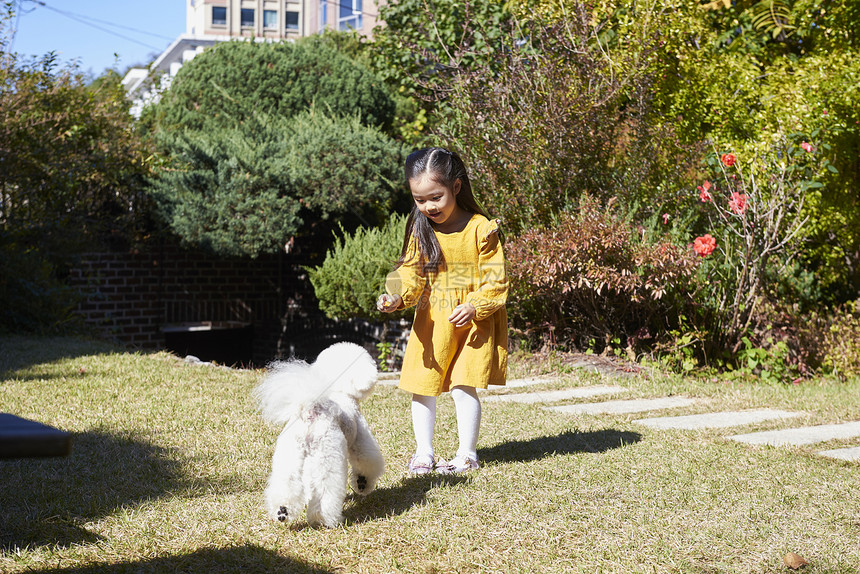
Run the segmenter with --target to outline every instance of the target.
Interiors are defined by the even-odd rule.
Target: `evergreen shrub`
[[[376,310],[376,299],[383,293],[386,276],[393,270],[394,264],[399,257],[405,228],[406,216],[394,213],[383,226],[373,228],[361,227],[352,234],[342,231],[344,236],[335,238],[334,244],[321,265],[307,269],[321,309],[329,318],[362,318],[379,321],[399,317],[412,311],[401,314],[384,314]]]
[[[399,171],[404,158],[402,147],[376,128],[363,125],[356,118],[334,119],[318,111],[309,111],[292,118],[281,118],[262,115],[250,119],[241,127],[204,131],[162,132],[159,136],[161,145],[171,153],[172,169],[164,169],[152,180],[150,190],[169,228],[186,242],[224,255],[253,257],[279,251],[288,237],[300,234],[306,222],[348,214],[374,222],[390,209],[400,184]]]
[[[297,42],[265,43],[261,42],[235,41],[221,43],[207,50],[182,67],[161,101],[146,112],[146,120],[163,129],[210,129],[216,126],[236,126],[258,113],[289,118],[312,107],[339,116],[359,115],[363,123],[385,129],[392,123],[396,105],[382,81],[371,71],[338,51],[336,46],[323,38],[309,37]]]
[[[338,120],[318,111],[300,115],[290,123],[291,134],[288,144],[290,184],[301,198],[304,206],[314,210],[324,217],[349,211],[355,214],[374,215],[376,219],[383,220],[390,209],[396,191],[402,189],[402,168],[409,151],[375,127],[363,125],[357,116]]]
[[[281,249],[286,239],[295,234],[301,223],[299,199],[289,186],[289,160],[284,132],[271,125],[250,137],[242,129],[223,129],[216,132],[181,132],[160,134],[160,144],[171,152],[171,169],[163,169],[151,182],[150,191],[168,227],[185,242],[228,256],[257,255]]]

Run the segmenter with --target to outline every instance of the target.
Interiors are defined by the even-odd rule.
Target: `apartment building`
[[[292,39],[320,32],[326,28],[341,30],[353,29],[368,35],[376,24],[376,6],[372,0],[187,0],[186,34],[192,36],[217,36],[274,39]]]
[[[121,81],[132,101],[132,113],[138,117],[144,106],[157,100],[161,92],[168,88],[171,81],[183,64],[207,48],[219,42],[243,38],[253,41],[288,41],[320,32],[326,29],[343,30],[353,29],[368,36],[377,24],[377,6],[374,0],[184,0],[186,4],[186,32],[178,38],[147,68],[132,68]]]

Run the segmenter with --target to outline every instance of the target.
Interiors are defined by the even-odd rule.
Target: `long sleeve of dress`
[[[406,254],[411,254],[405,262],[386,277],[385,288],[389,295],[400,295],[402,302],[398,309],[403,309],[416,305],[424,292],[426,284],[426,276],[420,268],[420,258],[414,247],[414,240],[410,239]]]
[[[487,229],[486,233],[479,243],[478,257],[477,284],[474,290],[467,295],[464,302],[470,303],[475,307],[477,312],[475,320],[483,320],[505,305],[508,292],[508,282],[506,274],[504,257],[497,224],[493,221],[487,223]]]

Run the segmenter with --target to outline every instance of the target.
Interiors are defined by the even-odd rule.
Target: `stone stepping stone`
[[[729,411],[670,417],[658,417],[635,420],[634,422],[658,429],[671,429],[692,430],[710,428],[722,428],[750,424],[775,419],[789,418],[798,416],[802,413],[766,409],[746,411]]]
[[[584,398],[608,394],[627,392],[627,389],[617,386],[593,386],[589,387],[584,387],[550,391],[541,391],[526,393],[487,396],[481,400],[487,402],[511,402],[531,404],[542,402],[554,402],[578,398]]]
[[[811,444],[836,439],[847,439],[860,436],[860,421],[845,423],[824,425],[760,432],[731,436],[730,439],[750,444],[765,444],[774,446]]]
[[[697,402],[696,400],[682,397],[666,397],[664,398],[619,400],[548,407],[543,407],[549,410],[565,413],[590,414],[617,414],[641,412],[689,406]]]
[[[817,454],[828,457],[838,459],[849,461],[856,461],[860,460],[860,447],[849,447],[847,448],[843,448],[821,451],[820,450]]]
[[[400,373],[399,371],[383,371],[378,373],[378,384],[382,385],[397,386],[399,385]]]
[[[507,381],[505,387],[495,386],[491,386],[489,390],[496,390],[504,388],[511,388],[524,387],[555,382],[559,379],[552,377],[528,377],[526,378],[516,379]]]

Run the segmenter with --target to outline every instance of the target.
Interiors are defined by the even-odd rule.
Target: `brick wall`
[[[282,254],[263,256],[256,259],[218,257],[204,252],[165,245],[132,252],[122,251],[83,254],[77,267],[72,270],[68,281],[84,295],[77,310],[87,323],[116,341],[141,349],[160,349],[166,347],[164,328],[184,323],[209,322],[253,325],[253,364],[263,365],[275,358],[294,356],[312,358],[327,345],[340,340],[351,340],[372,348],[381,330],[379,326],[362,321],[334,321],[326,318],[319,310],[310,284],[302,267],[309,262],[300,256]]]

